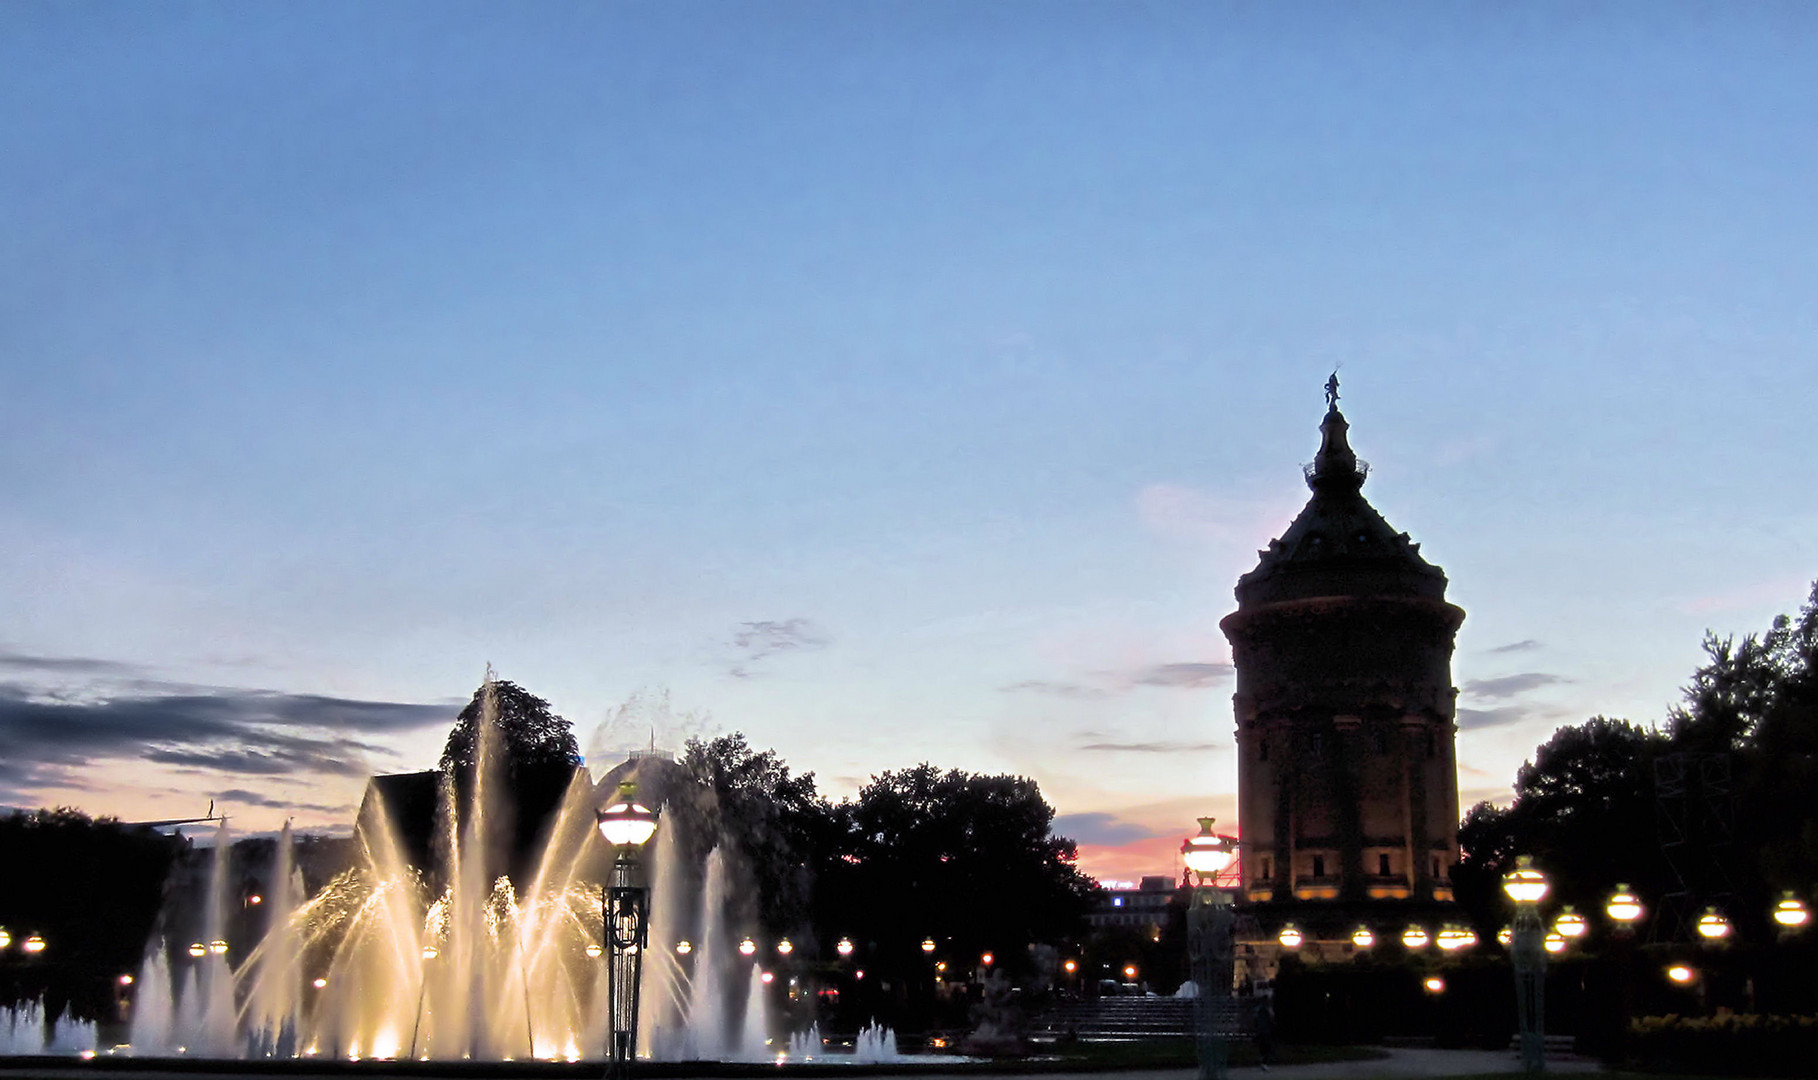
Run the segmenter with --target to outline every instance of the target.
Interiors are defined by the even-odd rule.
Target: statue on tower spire
[[[1338,390],[1339,386],[1336,368],[1325,384],[1325,395],[1329,410],[1336,410],[1339,397]]]

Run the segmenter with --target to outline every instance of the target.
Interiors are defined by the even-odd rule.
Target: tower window
[[[1313,875],[1316,878],[1325,876],[1325,864],[1323,856],[1316,855],[1312,857]]]
[[[1436,858],[1432,860],[1432,876],[1436,879],[1441,878],[1441,866],[1439,860]]]
[[[1266,856],[1261,859],[1261,877],[1266,880],[1272,877],[1271,868],[1271,859]]]
[[[1378,860],[1378,870],[1380,876],[1387,877],[1391,875],[1390,856],[1385,853],[1379,853]]]

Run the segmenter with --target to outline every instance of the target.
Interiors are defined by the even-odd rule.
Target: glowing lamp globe
[[[855,947],[852,941],[848,938],[842,938],[836,945],[836,952],[842,957],[849,957],[854,951]]]
[[[1537,903],[1544,898],[1549,890],[1549,882],[1543,873],[1533,867],[1531,856],[1518,856],[1516,869],[1503,877],[1503,889],[1510,899],[1518,904],[1528,904]]]
[[[1732,930],[1731,924],[1725,916],[1714,907],[1708,907],[1696,922],[1696,931],[1703,937],[1709,940],[1719,940],[1728,936]]]
[[[1439,976],[1429,976],[1423,980],[1423,987],[1429,993],[1436,994],[1443,993],[1446,987],[1445,980]]]
[[[1513,938],[1513,932],[1512,927],[1504,926],[1498,932],[1496,936],[1498,943],[1505,947],[1509,946],[1512,942]]]
[[[1685,965],[1673,965],[1668,968],[1666,972],[1668,978],[1676,983],[1685,984],[1692,982],[1696,976],[1695,970]]]
[[[1547,933],[1543,941],[1543,947],[1547,953],[1561,953],[1567,948],[1567,939],[1556,930]]]
[[[648,841],[656,830],[658,814],[635,801],[636,785],[630,782],[621,783],[616,801],[603,810],[595,811],[598,827],[606,842],[621,848],[638,848]]]
[[[1283,947],[1293,949],[1300,947],[1304,940],[1304,936],[1300,929],[1292,923],[1283,926],[1278,936],[1278,940]]]
[[[1430,942],[1429,936],[1423,928],[1417,925],[1410,925],[1405,930],[1401,939],[1404,946],[1409,949],[1418,949],[1425,948]]]
[[[751,938],[747,937],[741,941],[738,946],[738,950],[741,955],[749,957],[755,954],[757,947],[755,942]]]
[[[1070,974],[1076,971],[1078,966],[1076,961],[1072,959],[1068,959],[1063,964],[1064,970]]]
[[[47,946],[45,939],[40,935],[34,934],[29,936],[22,942],[21,947],[24,952],[30,954],[35,954],[43,952]]]
[[[134,982],[134,976],[130,974],[123,974],[118,977],[119,986],[131,986]]]
[[[1434,943],[1444,952],[1453,952],[1470,946],[1476,943],[1476,936],[1473,932],[1455,925],[1448,924],[1439,932]]]
[[[1184,863],[1202,885],[1209,884],[1233,862],[1236,856],[1237,842],[1233,837],[1215,835],[1212,830],[1215,817],[1199,818],[1200,833],[1184,840],[1181,850]]]
[[[934,952],[937,946],[935,941],[931,938],[925,938],[921,943],[921,950],[925,953],[930,953]]]
[[[995,962],[995,958],[993,953],[989,952],[984,952],[981,957],[981,963],[985,966],[992,966]]]
[[[1133,964],[1122,969],[1126,979],[1134,980],[1138,974],[1138,970]]]
[[[692,950],[692,943],[686,940],[679,940],[675,946],[675,950],[678,955],[688,955]]]
[[[0,927],[0,949],[8,948],[12,943],[12,935],[6,928]]]
[[[785,938],[778,942],[776,949],[779,955],[787,956],[792,952],[794,947],[792,943],[789,939]]]
[[[1555,922],[1555,928],[1564,938],[1573,939],[1584,936],[1589,926],[1583,916],[1576,912],[1571,905],[1565,905]]]
[[[604,951],[600,945],[596,943],[589,943],[584,950],[585,955],[590,959],[596,959],[603,955]]]
[[[1794,928],[1804,926],[1809,920],[1810,916],[1806,905],[1788,890],[1776,905],[1772,915],[1775,922],[1783,927]]]
[[[1375,942],[1374,934],[1367,925],[1361,925],[1353,932],[1352,941],[1355,947],[1362,949],[1372,948]]]
[[[227,942],[223,940],[217,939],[208,943],[208,951],[213,954],[218,955],[222,955],[228,952],[229,947]]]
[[[1644,910],[1639,898],[1633,894],[1626,883],[1619,883],[1606,904],[1606,913],[1611,920],[1622,926],[1630,925],[1640,919]]]
[[[312,981],[312,986],[318,990],[325,988],[328,983],[326,978],[318,977]]]
[[[439,951],[437,947],[433,945],[423,945],[421,952],[421,958],[426,961],[437,959],[439,955]]]
[[[207,950],[206,946],[199,942],[191,944],[187,949],[188,955],[193,958],[200,958],[206,955]]]

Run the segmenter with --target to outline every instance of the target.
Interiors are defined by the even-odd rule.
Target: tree
[[[940,952],[967,969],[987,950],[1003,967],[1026,964],[1026,945],[1077,937],[1098,887],[1077,870],[1075,843],[1050,834],[1054,813],[1035,782],[1025,777],[945,771],[925,763],[909,769],[881,774],[837,810],[842,841],[833,858],[825,860],[816,900],[817,915],[827,933],[851,936],[869,951],[868,965],[899,977],[927,965],[919,943],[933,937]]]
[[[1664,734],[1628,722],[1599,716],[1577,726],[1561,727],[1516,774],[1514,803],[1503,809],[1486,802],[1472,807],[1460,828],[1460,844],[1464,854],[1455,877],[1460,900],[1491,925],[1500,920],[1500,879],[1520,853],[1531,855],[1554,877],[1559,899],[1584,907],[1594,906],[1617,880],[1648,890],[1665,890],[1672,875],[1661,854],[1655,826],[1654,760],[1669,744]]]
[[[16,940],[0,981],[0,1002],[41,997],[53,1016],[68,1006],[81,1018],[98,1019],[110,1016],[116,976],[136,970],[161,905],[166,873],[184,843],[145,827],[126,826],[113,819],[93,819],[72,808],[14,813],[0,818],[0,822],[0,923],[19,939],[36,932],[50,944],[37,958],[21,958]]]
[[[823,850],[831,836],[831,808],[817,793],[813,772],[795,775],[774,751],[753,752],[740,732],[705,740],[691,739],[686,743],[680,765],[698,787],[713,794],[711,799],[693,803],[672,801],[673,812],[692,817],[687,834],[722,838],[741,855],[756,882],[756,918],[772,934],[800,934],[806,922],[817,851]]]
[[[489,690],[495,704],[497,725],[510,772],[576,767],[581,762],[579,751],[569,721],[554,713],[549,703],[508,680],[484,682],[458,717],[446,743],[438,767],[445,772],[469,773],[478,760],[481,723],[486,711],[485,701]]]

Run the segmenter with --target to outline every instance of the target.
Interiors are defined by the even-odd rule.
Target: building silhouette
[[[1222,620],[1236,670],[1235,708],[1243,887],[1238,901],[1249,912],[1252,942],[1268,943],[1288,921],[1300,928],[1311,951],[1345,956],[1358,926],[1369,926],[1378,942],[1399,941],[1408,924],[1422,925],[1430,936],[1453,910],[1450,871],[1457,861],[1458,796],[1454,750],[1456,690],[1450,673],[1454,639],[1465,613],[1445,600],[1447,577],[1368,503],[1361,492],[1369,470],[1351,449],[1333,378],[1316,459],[1303,470],[1312,498],[1236,586],[1237,610]]]

